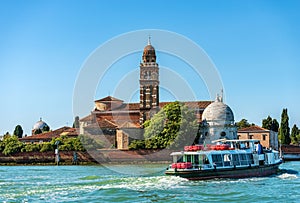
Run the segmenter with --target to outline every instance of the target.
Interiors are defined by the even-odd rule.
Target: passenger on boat
[[[256,147],[257,154],[263,154],[263,148],[261,144],[260,145],[260,141],[258,141]]]

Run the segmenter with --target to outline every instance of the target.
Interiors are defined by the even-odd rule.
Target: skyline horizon
[[[147,2],[130,1],[126,3],[116,0],[101,3],[93,1],[88,4],[81,0],[74,4],[67,0],[63,2],[50,1],[36,2],[24,2],[20,1],[16,4],[6,1],[1,1],[0,20],[3,28],[0,34],[0,94],[2,98],[0,105],[1,118],[0,135],[13,132],[16,125],[21,125],[25,133],[30,135],[33,125],[41,118],[53,129],[65,126],[72,126],[74,120],[73,103],[75,85],[85,61],[95,50],[110,40],[129,32],[150,29],[164,30],[177,33],[196,43],[208,56],[216,67],[221,78],[224,89],[225,103],[233,110],[236,123],[243,118],[260,126],[262,121],[269,115],[280,123],[280,119],[283,108],[288,108],[290,129],[295,124],[300,127],[300,109],[297,104],[300,99],[299,89],[300,37],[299,12],[300,2],[296,1],[283,2],[265,1],[250,1],[242,2],[231,0],[225,2],[209,1],[174,2],[169,0],[162,2],[154,0],[152,5],[158,5],[150,9]],[[110,95],[130,102],[139,100],[138,92],[127,95],[118,90],[125,76],[132,78],[138,76],[138,69],[144,47],[147,43],[147,34],[143,42],[137,45],[139,52],[133,52],[116,61],[101,82],[97,85],[94,95],[94,100]],[[190,91],[187,98],[197,100],[214,100],[216,95],[211,95],[200,76],[195,75],[189,64],[177,57],[160,50],[162,44],[155,35],[151,37],[151,42],[157,50],[157,60],[162,72],[162,80],[166,85],[169,73],[187,83],[186,88]],[[176,99],[166,87],[161,90],[160,101]],[[130,84],[138,90],[138,78]],[[88,115],[92,109],[94,101],[90,101]]]

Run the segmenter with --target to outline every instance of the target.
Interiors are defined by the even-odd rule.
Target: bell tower
[[[147,47],[146,45],[143,52],[142,61],[140,64],[140,124],[142,124],[147,120],[151,118],[153,114],[157,113],[159,109],[159,67],[157,63],[156,62],[156,55],[154,47],[151,44],[150,38],[149,36]]]

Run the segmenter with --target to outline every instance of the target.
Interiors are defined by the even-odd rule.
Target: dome
[[[155,55],[155,50],[153,46],[150,44],[148,44],[148,45],[144,47],[143,55],[146,56],[155,56],[156,54]]]
[[[36,130],[41,129],[41,131],[44,127],[48,126],[49,128],[48,124],[43,121],[42,120],[41,118],[40,121],[36,122],[33,127],[33,130]]]
[[[146,47],[145,45],[144,52],[150,51],[154,51],[155,53],[155,51],[154,47],[150,44],[149,43]]]
[[[230,107],[227,105],[223,103],[222,98],[218,97],[217,97],[216,101],[212,103],[208,106],[205,109],[202,115],[202,120],[206,120],[208,123],[211,122],[218,124],[233,124],[234,122],[234,115]]]
[[[156,55],[154,47],[152,46],[150,41],[150,37],[149,36],[148,43],[144,48],[143,55],[142,59],[143,57],[143,62],[145,63],[149,63],[150,61],[150,63],[154,62],[155,64],[156,60]]]

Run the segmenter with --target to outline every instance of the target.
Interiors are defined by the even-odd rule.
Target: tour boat
[[[214,145],[203,145],[185,146],[183,151],[170,153],[173,158],[173,163],[169,166],[165,172],[166,175],[170,175],[177,176],[191,180],[202,180],[218,178],[239,178],[254,177],[267,176],[275,174],[278,172],[278,168],[282,161],[278,151],[270,149],[258,150],[256,149],[261,147],[258,140],[249,139],[241,140],[231,140],[222,139],[213,141]]]

